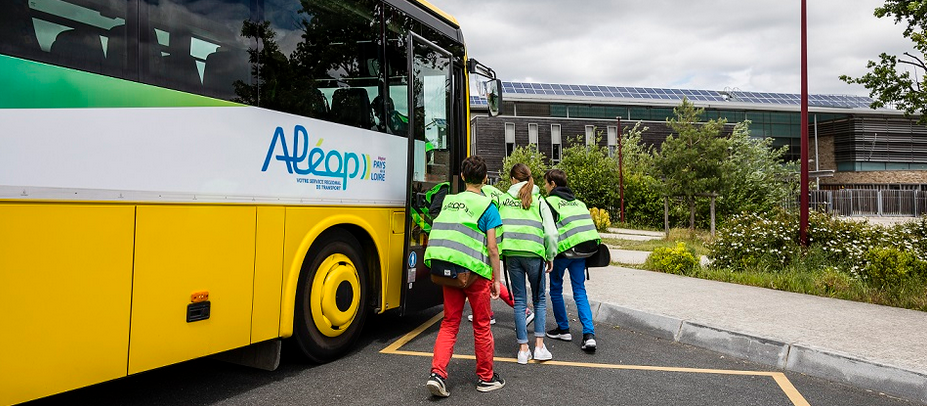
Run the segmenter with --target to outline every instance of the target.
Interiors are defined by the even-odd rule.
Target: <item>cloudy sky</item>
[[[800,93],[800,0],[591,0],[569,1],[537,0],[431,0],[435,5],[457,18],[463,28],[470,56],[493,68],[501,79],[507,81],[724,90]],[[873,10],[884,2],[880,0],[812,0],[807,2],[808,14],[809,92],[813,94],[841,94],[868,95],[867,89],[839,81],[838,75],[860,76],[865,73],[867,60],[876,60],[881,52],[900,54],[911,49],[909,41],[902,37],[903,28],[888,18],[879,19],[873,16]]]

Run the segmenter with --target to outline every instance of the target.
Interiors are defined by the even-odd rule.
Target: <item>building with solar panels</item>
[[[639,121],[649,128],[643,135],[643,141],[658,147],[671,131],[666,122],[684,97],[704,110],[703,120],[727,118],[729,132],[738,121],[751,120],[750,133],[756,137],[771,137],[775,147],[787,146],[786,159],[798,161],[800,157],[800,94],[747,92],[736,90],[719,91],[511,82],[503,82],[503,104],[500,116],[490,117],[478,112],[486,110],[486,100],[477,97],[470,99],[473,108],[471,150],[484,157],[491,171],[501,168],[503,158],[517,146],[536,144],[552,163],[559,162],[563,149],[577,142],[586,143],[597,142],[613,151],[617,146],[619,119],[621,128],[629,128]],[[870,109],[871,98],[857,96],[809,95],[809,145],[810,169],[823,176],[819,180],[822,189],[848,188],[861,189],[904,189],[927,190],[927,128],[904,116],[903,112],[891,109]]]

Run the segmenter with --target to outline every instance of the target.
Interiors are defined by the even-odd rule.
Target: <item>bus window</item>
[[[126,12],[126,1],[93,1],[32,0],[28,2],[16,0],[10,10],[4,9],[4,15],[0,19],[0,33],[14,41],[4,45],[2,52],[91,72],[123,75],[126,64],[125,53],[126,45],[124,28]]]
[[[378,121],[378,129],[383,132],[409,137],[409,118],[410,116],[408,86],[408,48],[407,43],[410,18],[387,6],[386,13],[386,43],[384,57],[386,84],[386,94],[380,97],[391,99],[393,103],[381,106],[376,102],[374,106]]]
[[[364,0],[312,1],[266,0],[264,11],[265,22],[250,34],[262,44],[259,80],[260,86],[254,86],[247,99],[248,103],[288,112],[327,120],[363,129],[376,129],[377,120],[373,110],[374,100],[378,95],[382,75],[379,39],[379,10],[376,2]],[[382,105],[389,102],[382,99],[376,101]]]
[[[447,138],[450,113],[451,79],[451,56],[444,51],[416,41],[414,45],[413,74],[413,95],[414,119],[413,135],[416,141],[416,168],[420,160],[425,163],[424,179],[418,179],[429,183],[442,182],[449,179],[450,148]]]
[[[250,42],[241,36],[242,27],[251,19],[250,0],[146,0],[147,20],[141,29],[140,54],[142,61],[141,79],[146,82],[179,90],[203,94],[229,100],[237,100],[236,85],[243,87],[251,84],[247,52]]]

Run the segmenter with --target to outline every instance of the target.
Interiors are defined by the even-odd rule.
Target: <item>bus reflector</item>
[[[207,291],[202,291],[200,292],[196,292],[192,294],[191,295],[191,302],[193,303],[197,303],[207,301],[209,298],[209,292]]]

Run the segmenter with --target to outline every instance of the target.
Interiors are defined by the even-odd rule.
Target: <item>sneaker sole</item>
[[[446,389],[442,388],[438,383],[428,382],[426,385],[432,395],[440,397],[448,397],[449,393]]]
[[[487,393],[485,392],[490,392],[495,390],[500,389],[506,385],[503,383],[501,384],[495,384],[491,386],[478,386],[477,389],[480,392]]]
[[[564,341],[572,341],[572,336],[568,334],[566,335],[562,334],[558,335],[552,335],[548,333],[546,336],[553,339],[556,339]]]

